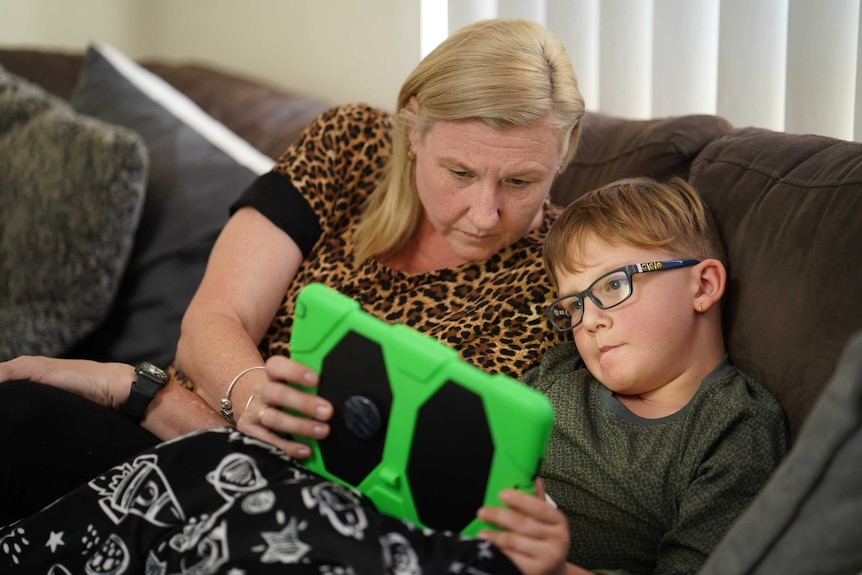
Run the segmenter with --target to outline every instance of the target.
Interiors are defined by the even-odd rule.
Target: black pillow
[[[144,138],[150,157],[150,177],[142,219],[136,236],[133,254],[110,315],[99,329],[68,354],[73,357],[130,363],[146,360],[165,366],[173,360],[182,316],[202,277],[209,252],[228,215],[229,206],[258,175],[268,171],[274,163],[212,118],[174,88],[109,46],[94,43],[87,51],[76,87],[70,98],[71,105],[80,112],[133,129]]]

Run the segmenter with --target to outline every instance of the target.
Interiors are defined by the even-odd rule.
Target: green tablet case
[[[316,392],[334,405],[330,436],[323,440],[301,439],[313,449],[304,465],[329,479],[360,489],[382,512],[425,527],[471,535],[488,526],[475,518],[480,505],[502,505],[497,496],[503,488],[515,488],[534,493],[533,481],[545,452],[553,421],[553,409],[547,397],[503,374],[491,375],[460,359],[453,349],[402,324],[391,325],[363,311],[355,300],[321,284],[309,284],[298,294],[291,344],[292,358],[321,374]]]

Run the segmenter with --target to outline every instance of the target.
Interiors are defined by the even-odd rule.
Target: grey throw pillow
[[[132,131],[77,114],[66,103],[25,80],[0,68],[0,327],[0,360],[24,354],[59,355],[88,334],[106,317],[117,290],[131,250],[144,199],[147,174],[147,154],[141,139]]]
[[[164,366],[173,359],[182,316],[202,277],[211,247],[229,215],[229,207],[257,176],[270,170],[274,162],[214,120],[190,100],[167,83],[109,46],[94,43],[87,51],[70,103],[78,111],[132,129],[143,137],[150,156],[150,175],[143,215],[135,240],[134,251],[114,306],[104,324],[71,352],[70,356],[133,364],[145,360]]]

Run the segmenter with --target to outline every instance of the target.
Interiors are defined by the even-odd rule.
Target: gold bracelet
[[[232,403],[230,399],[231,393],[234,386],[241,377],[252,370],[261,369],[266,369],[266,366],[253,366],[243,370],[235,376],[228,386],[225,396],[221,399],[220,406],[220,413],[223,418],[231,424],[235,423],[232,408]]]

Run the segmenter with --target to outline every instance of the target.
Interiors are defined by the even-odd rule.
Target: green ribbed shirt
[[[522,381],[546,395],[554,405],[555,421],[542,473],[547,491],[568,518],[571,534],[570,561],[585,568],[636,574],[673,575],[695,573],[738,515],[750,504],[789,449],[789,433],[782,407],[765,388],[724,359],[704,380],[690,402],[677,413],[658,419],[644,419],[632,413],[588,372],[573,342],[547,351],[540,365],[523,376]]]

